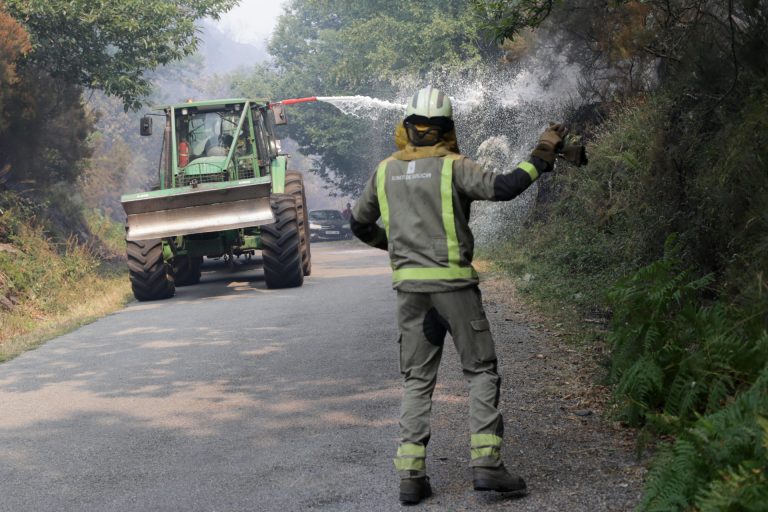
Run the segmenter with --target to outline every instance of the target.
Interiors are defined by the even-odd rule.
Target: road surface
[[[241,265],[234,269],[207,267],[199,286],[179,288],[173,300],[129,304],[125,309],[61,337],[0,366],[0,511],[203,511],[398,510],[396,477],[391,460],[397,444],[400,389],[394,297],[385,253],[351,242],[313,244],[313,274],[300,289],[266,290],[259,265]],[[540,487],[543,500],[537,502],[534,483],[531,497],[515,501],[471,490],[467,466],[466,391],[452,350],[448,350],[436,397],[434,437],[428,461],[437,495],[420,508],[443,510],[498,508],[560,510],[562,503],[590,500],[590,496],[568,501],[581,488],[563,475],[564,483]],[[620,507],[594,508],[606,500],[594,500],[582,510],[621,510],[636,494],[634,485],[621,491]],[[560,472],[559,462],[542,458],[542,480],[549,466]],[[608,487],[624,480],[620,472],[608,477]],[[534,438],[544,435],[536,424],[526,427]],[[506,447],[507,457],[524,451]],[[605,471],[612,472],[619,459]],[[536,474],[535,464],[526,471]]]

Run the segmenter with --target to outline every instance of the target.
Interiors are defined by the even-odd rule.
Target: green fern
[[[754,381],[756,375],[768,360],[768,346],[759,312],[742,311],[718,302],[703,305],[702,297],[712,282],[712,275],[699,277],[683,267],[678,258],[679,250],[674,237],[669,237],[663,258],[643,268],[617,284],[607,295],[614,309],[613,330],[609,338],[614,346],[610,376],[616,384],[614,393],[618,407],[617,417],[630,424],[640,426],[647,424],[652,416],[663,414],[677,419],[672,434],[694,421],[698,415],[718,410],[744,385]],[[666,422],[655,422],[656,426],[671,425]]]
[[[700,417],[691,427],[681,431],[674,444],[662,446],[654,460],[638,511],[649,512],[696,510],[701,512],[732,511],[765,512],[768,508],[768,419],[768,364],[762,370],[754,384],[735,399],[731,404],[712,414]]]
[[[645,512],[678,511],[768,511],[768,463],[765,456],[768,448],[768,408],[768,333],[766,329],[768,299],[761,298],[744,309],[722,301],[704,299],[711,294],[712,275],[698,276],[682,266],[675,238],[667,240],[664,257],[620,281],[608,295],[614,311],[613,328],[610,338],[613,345],[611,376],[615,383],[614,394],[618,418],[630,424],[644,427],[645,431],[663,432],[675,436],[675,443],[661,447],[653,463],[639,510]]]

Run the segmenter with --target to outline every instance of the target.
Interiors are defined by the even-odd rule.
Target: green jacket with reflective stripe
[[[508,199],[526,189],[538,175],[538,170],[527,161],[518,166],[512,188],[501,193],[497,179],[504,175],[483,171],[478,164],[457,154],[439,150],[434,157],[435,151],[411,151],[407,157],[411,160],[401,160],[402,150],[381,163],[367,183],[352,213],[354,222],[372,226],[380,216],[386,230],[387,245],[393,270],[393,288],[409,292],[443,292],[476,285],[479,277],[472,267],[474,240],[469,224],[471,201]],[[363,240],[372,245],[378,245],[371,240]]]

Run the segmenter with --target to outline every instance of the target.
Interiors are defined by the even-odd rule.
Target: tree
[[[5,11],[4,5],[0,2],[0,133],[4,130],[7,124],[7,115],[4,108],[6,100],[14,93],[13,87],[19,82],[16,67],[16,61],[31,50],[29,35],[21,25]]]
[[[443,1],[429,0],[423,2],[370,0],[294,0],[289,2],[274,32],[269,48],[275,60],[274,74],[278,84],[273,89],[279,96],[334,95],[367,95],[389,97],[400,95],[402,81],[416,82],[450,72],[458,73],[478,66],[490,56],[498,53],[498,47],[480,32],[469,4],[458,0]],[[302,153],[315,156],[317,174],[336,185],[343,193],[354,194],[359,191],[375,162],[394,148],[392,131],[395,118],[382,118],[374,122],[341,115],[329,105],[307,105],[291,110],[290,136],[298,142]],[[241,81],[236,90],[245,93],[253,92],[247,81]]]
[[[755,0],[471,0],[483,25],[499,39],[516,37],[526,28],[539,27],[540,36],[551,43],[558,54],[567,56],[582,67],[585,83],[599,101],[655,89],[661,85],[680,88],[683,94],[697,102],[706,101],[711,105],[719,104],[725,96],[741,97],[747,92],[749,80],[740,80],[742,74],[761,77],[768,68],[768,3]]]
[[[122,99],[126,108],[138,109],[152,88],[145,72],[194,53],[198,44],[196,20],[205,17],[215,18],[236,4],[236,0],[8,0],[5,5],[12,16],[23,23],[32,36],[32,50],[24,61],[25,66],[48,71],[54,79],[75,85],[99,90]]]

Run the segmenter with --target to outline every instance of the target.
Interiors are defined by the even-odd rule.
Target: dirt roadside
[[[471,490],[468,464],[467,387],[462,376],[455,348],[446,345],[435,394],[428,466],[435,494],[424,506],[428,510],[512,509],[518,511],[631,511],[639,501],[645,468],[635,455],[632,432],[619,427],[607,418],[605,412],[608,390],[596,383],[599,355],[587,348],[569,345],[564,338],[515,297],[514,285],[507,279],[488,275],[481,285],[485,307],[496,342],[502,380],[501,409],[505,419],[505,442],[503,456],[508,468],[527,478],[529,495],[520,499],[511,499],[495,493],[477,493]]]

